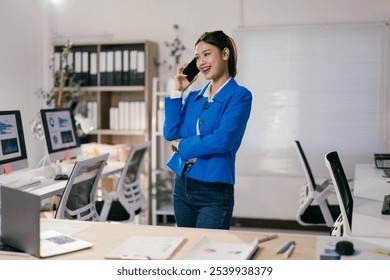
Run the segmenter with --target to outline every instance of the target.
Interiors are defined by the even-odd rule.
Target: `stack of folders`
[[[65,61],[62,55],[62,47],[56,47],[54,54],[54,68],[57,74],[68,69],[72,73],[74,82],[81,82],[81,86],[98,86],[98,75],[100,75],[100,86],[127,86],[144,85],[145,77],[145,52],[142,45],[126,45],[113,45],[103,46],[98,54],[96,46],[73,46]],[[59,86],[60,76],[58,74],[55,83],[57,87]],[[70,78],[65,81],[65,86],[69,86]]]
[[[71,52],[66,56],[66,61],[62,54],[62,48],[58,47],[55,48],[54,59],[54,68],[56,73],[58,74],[62,71],[67,71],[70,73],[68,78],[65,82],[65,86],[69,86],[70,80],[73,79],[77,84],[79,81],[81,86],[97,86],[97,67],[98,63],[97,56],[97,50],[96,46],[75,46],[71,48]],[[56,86],[59,86],[60,75],[57,75],[55,83]]]
[[[101,86],[121,86],[144,85],[145,73],[145,53],[143,49],[136,49],[129,45],[125,45],[119,47],[103,48],[99,54],[99,69]]]
[[[146,130],[146,110],[145,101],[118,101],[118,107],[111,107],[109,112],[110,128],[112,130]]]

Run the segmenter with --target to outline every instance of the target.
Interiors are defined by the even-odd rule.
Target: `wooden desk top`
[[[292,240],[296,241],[296,246],[292,254],[289,259],[296,260],[306,260],[315,259],[316,247],[316,236],[312,235],[288,234],[280,234],[276,232],[263,232],[228,230],[216,230],[204,229],[182,228],[167,226],[159,226],[113,223],[86,222],[63,220],[50,220],[50,224],[54,226],[57,222],[60,227],[70,227],[79,225],[87,227],[73,236],[94,243],[93,248],[49,258],[49,259],[68,260],[102,260],[111,251],[118,246],[131,235],[156,236],[175,236],[184,237],[188,240],[178,249],[171,259],[181,259],[187,251],[206,235],[210,239],[222,242],[243,242],[248,243],[252,241],[256,238],[262,238],[275,233],[278,234],[278,238],[259,244],[260,248],[256,253],[253,259],[278,260],[283,260],[287,258],[282,254],[276,254],[277,249],[286,242]],[[0,259],[35,259],[35,257],[26,257],[6,255],[0,255]]]

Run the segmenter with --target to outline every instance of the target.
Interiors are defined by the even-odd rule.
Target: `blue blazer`
[[[235,184],[235,165],[236,153],[240,146],[250,114],[252,101],[252,95],[250,91],[244,87],[238,85],[236,81],[232,78],[220,91],[213,99],[214,102],[209,102],[203,95],[207,88],[208,84],[201,90],[193,91],[190,92],[184,103],[182,98],[165,98],[165,111],[164,136],[166,140],[171,141],[177,139],[182,138],[179,144],[179,153],[174,154],[166,165],[181,177],[186,161],[196,157],[196,162],[186,172],[186,176],[199,181],[208,182],[215,182]],[[197,135],[196,130],[198,118],[200,135]]]

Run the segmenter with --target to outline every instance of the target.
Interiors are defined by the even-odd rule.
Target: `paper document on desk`
[[[163,260],[168,259],[172,257],[174,253],[179,247],[186,239],[183,237],[173,237],[151,236],[131,236],[122,243],[116,248],[107,255],[106,256],[107,259],[125,259],[156,260]]]
[[[204,237],[193,247],[190,249],[182,259],[189,260],[246,260],[251,258],[255,253],[258,248],[258,240],[256,239],[250,243],[233,243],[219,242],[211,240],[206,237]]]

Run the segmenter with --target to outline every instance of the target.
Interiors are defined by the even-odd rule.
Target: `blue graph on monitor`
[[[72,143],[74,140],[73,136],[72,131],[65,131],[61,132],[61,135],[62,141],[64,144],[67,143]]]
[[[1,122],[0,123],[0,134],[2,135],[6,134],[10,134],[13,133],[9,130],[14,127],[13,126],[13,125],[8,124]]]
[[[11,139],[7,139],[1,140],[1,144],[4,156],[5,155],[11,154],[15,153],[19,153],[18,144],[17,138],[9,138]]]
[[[67,119],[63,119],[65,118],[58,117],[58,122],[60,127],[67,127],[68,125],[69,120]]]

